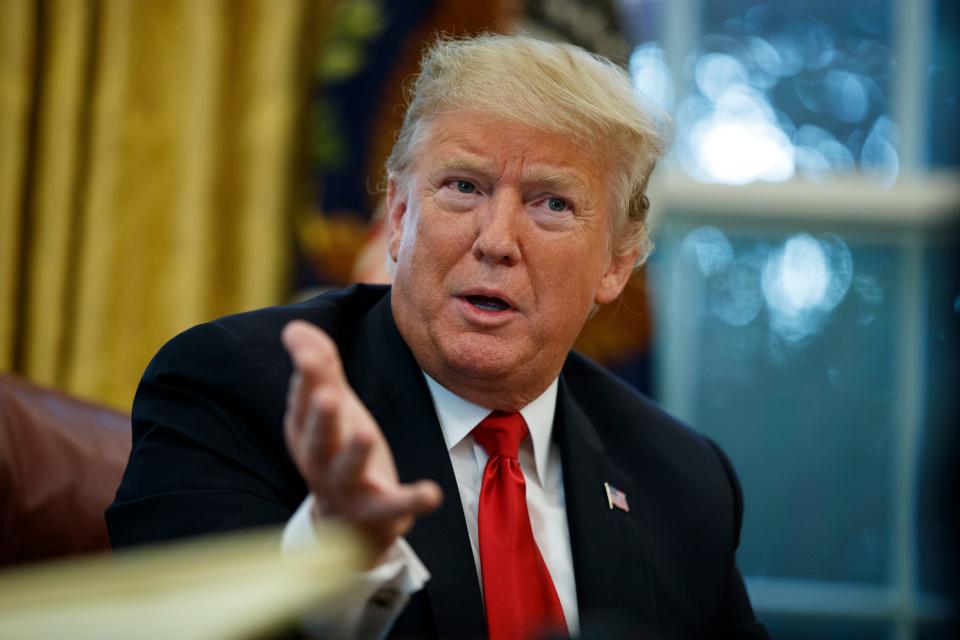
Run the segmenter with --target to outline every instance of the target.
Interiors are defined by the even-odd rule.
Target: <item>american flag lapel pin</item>
[[[610,484],[605,482],[604,485],[608,501],[608,505],[611,510],[615,508],[619,509],[625,512],[629,512],[629,508],[626,494]]]

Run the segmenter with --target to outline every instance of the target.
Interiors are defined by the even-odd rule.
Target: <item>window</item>
[[[946,595],[956,589],[950,516],[958,501],[944,481],[956,467],[960,337],[960,275],[957,271],[960,182],[950,168],[957,163],[957,56],[956,5],[947,2],[877,1],[620,0],[621,18],[634,46],[630,69],[639,89],[672,112],[678,133],[671,159],[653,186],[655,252],[649,268],[657,315],[656,394],[666,407],[721,443],[738,466],[747,501],[740,561],[757,611],[776,638],[945,638],[952,605]]]

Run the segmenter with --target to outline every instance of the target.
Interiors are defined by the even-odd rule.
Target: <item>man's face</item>
[[[617,298],[629,276],[636,254],[614,257],[611,238],[612,165],[561,134],[471,112],[449,112],[434,118],[405,178],[391,177],[387,197],[389,253],[396,262],[392,303],[397,325],[421,366],[435,379],[463,397],[492,408],[515,409],[535,398],[556,377],[593,304],[605,304]]]

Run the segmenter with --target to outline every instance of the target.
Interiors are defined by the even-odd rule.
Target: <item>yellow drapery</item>
[[[0,367],[40,383],[127,409],[138,378],[150,357],[166,339],[188,326],[229,312],[281,302],[287,294],[292,210],[301,194],[294,165],[300,146],[301,115],[312,60],[330,2],[303,0],[99,0],[0,1]]]

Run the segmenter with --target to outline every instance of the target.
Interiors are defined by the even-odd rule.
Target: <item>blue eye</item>
[[[459,192],[467,194],[471,194],[476,192],[476,188],[474,184],[469,181],[465,180],[456,180],[456,187]]]
[[[567,210],[569,206],[565,200],[558,198],[549,198],[547,201],[548,208],[553,211],[558,212],[562,212]]]

